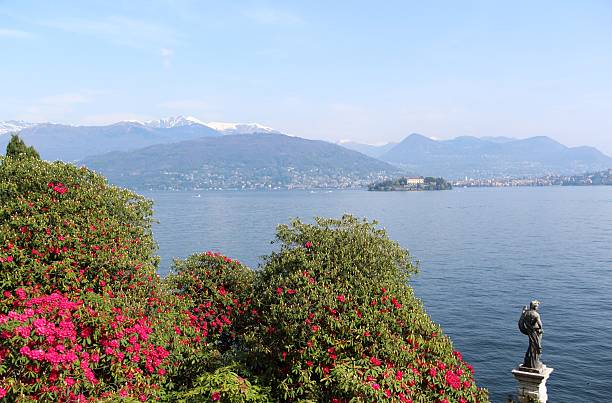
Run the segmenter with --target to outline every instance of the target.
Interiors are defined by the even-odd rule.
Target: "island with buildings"
[[[427,177],[416,177],[404,176],[402,177],[373,183],[368,186],[368,191],[421,191],[444,190],[452,189],[452,185],[443,178]]]

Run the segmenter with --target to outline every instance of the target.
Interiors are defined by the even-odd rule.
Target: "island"
[[[443,178],[439,177],[438,178],[432,177],[410,177],[405,176],[395,179],[386,180],[379,182],[373,183],[368,186],[368,191],[423,191],[444,190],[448,190],[452,189],[452,185]]]

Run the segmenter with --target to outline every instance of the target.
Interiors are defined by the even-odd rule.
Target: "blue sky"
[[[371,143],[395,142],[414,132],[441,139],[462,135],[526,137],[545,134],[567,145],[593,145],[612,156],[612,1],[368,1],[125,1],[0,1],[0,120],[18,119],[100,125],[125,119],[147,119],[183,114],[209,121],[258,122],[292,134],[335,141],[345,139]]]

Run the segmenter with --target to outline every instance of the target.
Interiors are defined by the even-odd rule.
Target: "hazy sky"
[[[285,1],[271,2],[249,1],[46,1],[0,0],[0,120],[18,119],[87,124],[109,123],[124,119],[148,119],[183,114],[209,121],[259,122],[291,134],[331,140],[349,139],[371,143],[397,141],[414,132],[441,139],[462,135],[526,137],[545,134],[567,145],[593,145],[612,156],[612,1],[567,0],[543,1]]]

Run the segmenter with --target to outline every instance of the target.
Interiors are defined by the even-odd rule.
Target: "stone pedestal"
[[[520,366],[512,370],[512,374],[518,380],[518,399],[520,403],[530,403],[534,402],[545,403],[547,402],[547,393],[546,382],[553,370],[553,368],[548,368],[544,364],[540,370]]]

